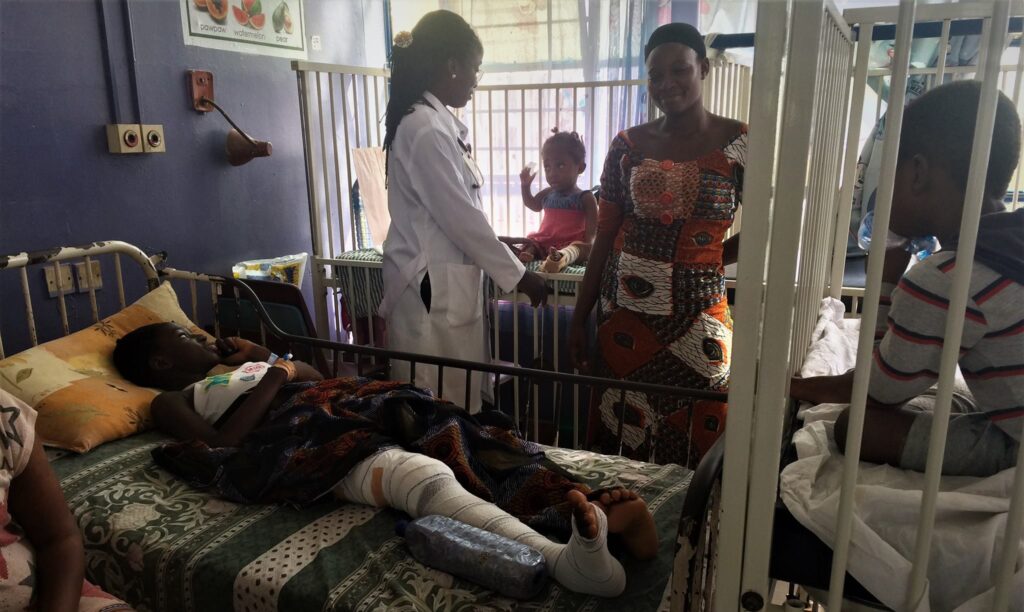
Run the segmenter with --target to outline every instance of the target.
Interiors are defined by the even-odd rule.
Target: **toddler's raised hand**
[[[532,163],[523,168],[520,175],[520,178],[522,186],[526,187],[530,186],[537,175],[534,170]]]

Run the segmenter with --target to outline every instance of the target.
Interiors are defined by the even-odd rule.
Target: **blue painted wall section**
[[[148,251],[168,251],[170,264],[177,268],[227,274],[233,262],[310,250],[310,232],[296,81],[288,60],[184,46],[179,5],[176,0],[130,0],[141,114],[144,122],[164,125],[167,154],[118,156],[107,153],[104,125],[113,121],[100,6],[96,0],[1,0],[0,5],[0,253],[113,239],[128,241]],[[309,52],[312,61],[366,65],[383,63],[383,0],[306,0],[306,33],[321,35],[324,49]],[[273,142],[273,156],[236,168],[229,166],[223,149],[229,125],[216,113],[200,115],[189,108],[184,72],[189,68],[212,70],[215,76],[215,98],[249,134]],[[103,7],[120,122],[135,123],[124,1],[105,0]],[[28,344],[16,274],[0,273],[0,321],[8,354]],[[73,324],[83,325],[91,315],[86,296],[77,294],[68,302]],[[44,298],[38,302],[40,331],[55,327],[56,300]],[[42,271],[29,275],[33,290],[43,292]],[[117,293],[110,286],[99,293],[102,300],[112,301]]]

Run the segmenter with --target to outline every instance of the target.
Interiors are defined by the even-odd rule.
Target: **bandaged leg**
[[[620,595],[626,586],[623,567],[607,550],[607,526],[605,514],[596,505],[594,514],[598,522],[597,536],[585,539],[578,531],[575,516],[573,520],[573,534],[568,544],[558,544],[538,533],[495,505],[471,494],[460,485],[449,467],[436,459],[399,449],[388,449],[358,463],[334,490],[340,499],[381,507],[391,507],[405,512],[414,518],[434,514],[448,517],[511,539],[536,549],[543,554],[549,571],[555,580],[570,590],[590,595],[609,597]]]

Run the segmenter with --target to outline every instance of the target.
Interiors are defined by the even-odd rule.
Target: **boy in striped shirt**
[[[982,85],[976,81],[958,81],[932,90],[907,107],[904,116],[890,225],[891,232],[903,236],[937,235],[944,249],[904,272],[911,256],[900,248],[886,254],[861,459],[921,471],[925,468],[945,325],[956,258],[956,248],[969,169],[975,119]],[[982,211],[961,344],[959,364],[966,386],[956,386],[943,463],[943,474],[987,476],[1015,465],[1024,419],[1024,209],[1007,213],[1002,200],[1019,158],[1021,124],[1012,102],[1000,93]],[[818,403],[849,403],[852,385],[852,371],[842,376],[793,379],[790,394],[795,398]],[[844,449],[848,415],[845,411],[835,425],[835,441]]]

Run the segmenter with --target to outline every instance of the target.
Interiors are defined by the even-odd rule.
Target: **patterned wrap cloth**
[[[599,492],[577,482],[546,457],[541,446],[518,437],[508,417],[494,411],[474,415],[409,384],[353,378],[343,378],[296,385],[296,393],[245,438],[238,448],[211,448],[197,441],[171,444],[152,450],[157,463],[197,487],[211,489],[222,498],[241,503],[285,502],[301,506],[327,495],[357,463],[384,448],[400,447],[441,460],[453,470],[459,482],[472,494],[494,503],[538,531],[564,536],[571,532],[570,510],[565,501],[567,491],[577,489],[592,497]]]
[[[746,126],[730,143],[695,160],[679,162],[646,158],[622,132],[612,143],[601,180],[601,218],[621,214],[622,223],[602,278],[598,319],[598,341],[601,375],[612,378],[727,392],[731,357],[732,320],[726,299],[722,244],[739,204],[746,153]],[[590,411],[589,438],[594,451],[619,453],[619,421],[625,411],[621,453],[632,458],[695,466],[724,429],[726,406],[721,402],[649,396],[635,391],[626,394],[624,403],[618,390],[604,390],[594,399],[598,409]]]

